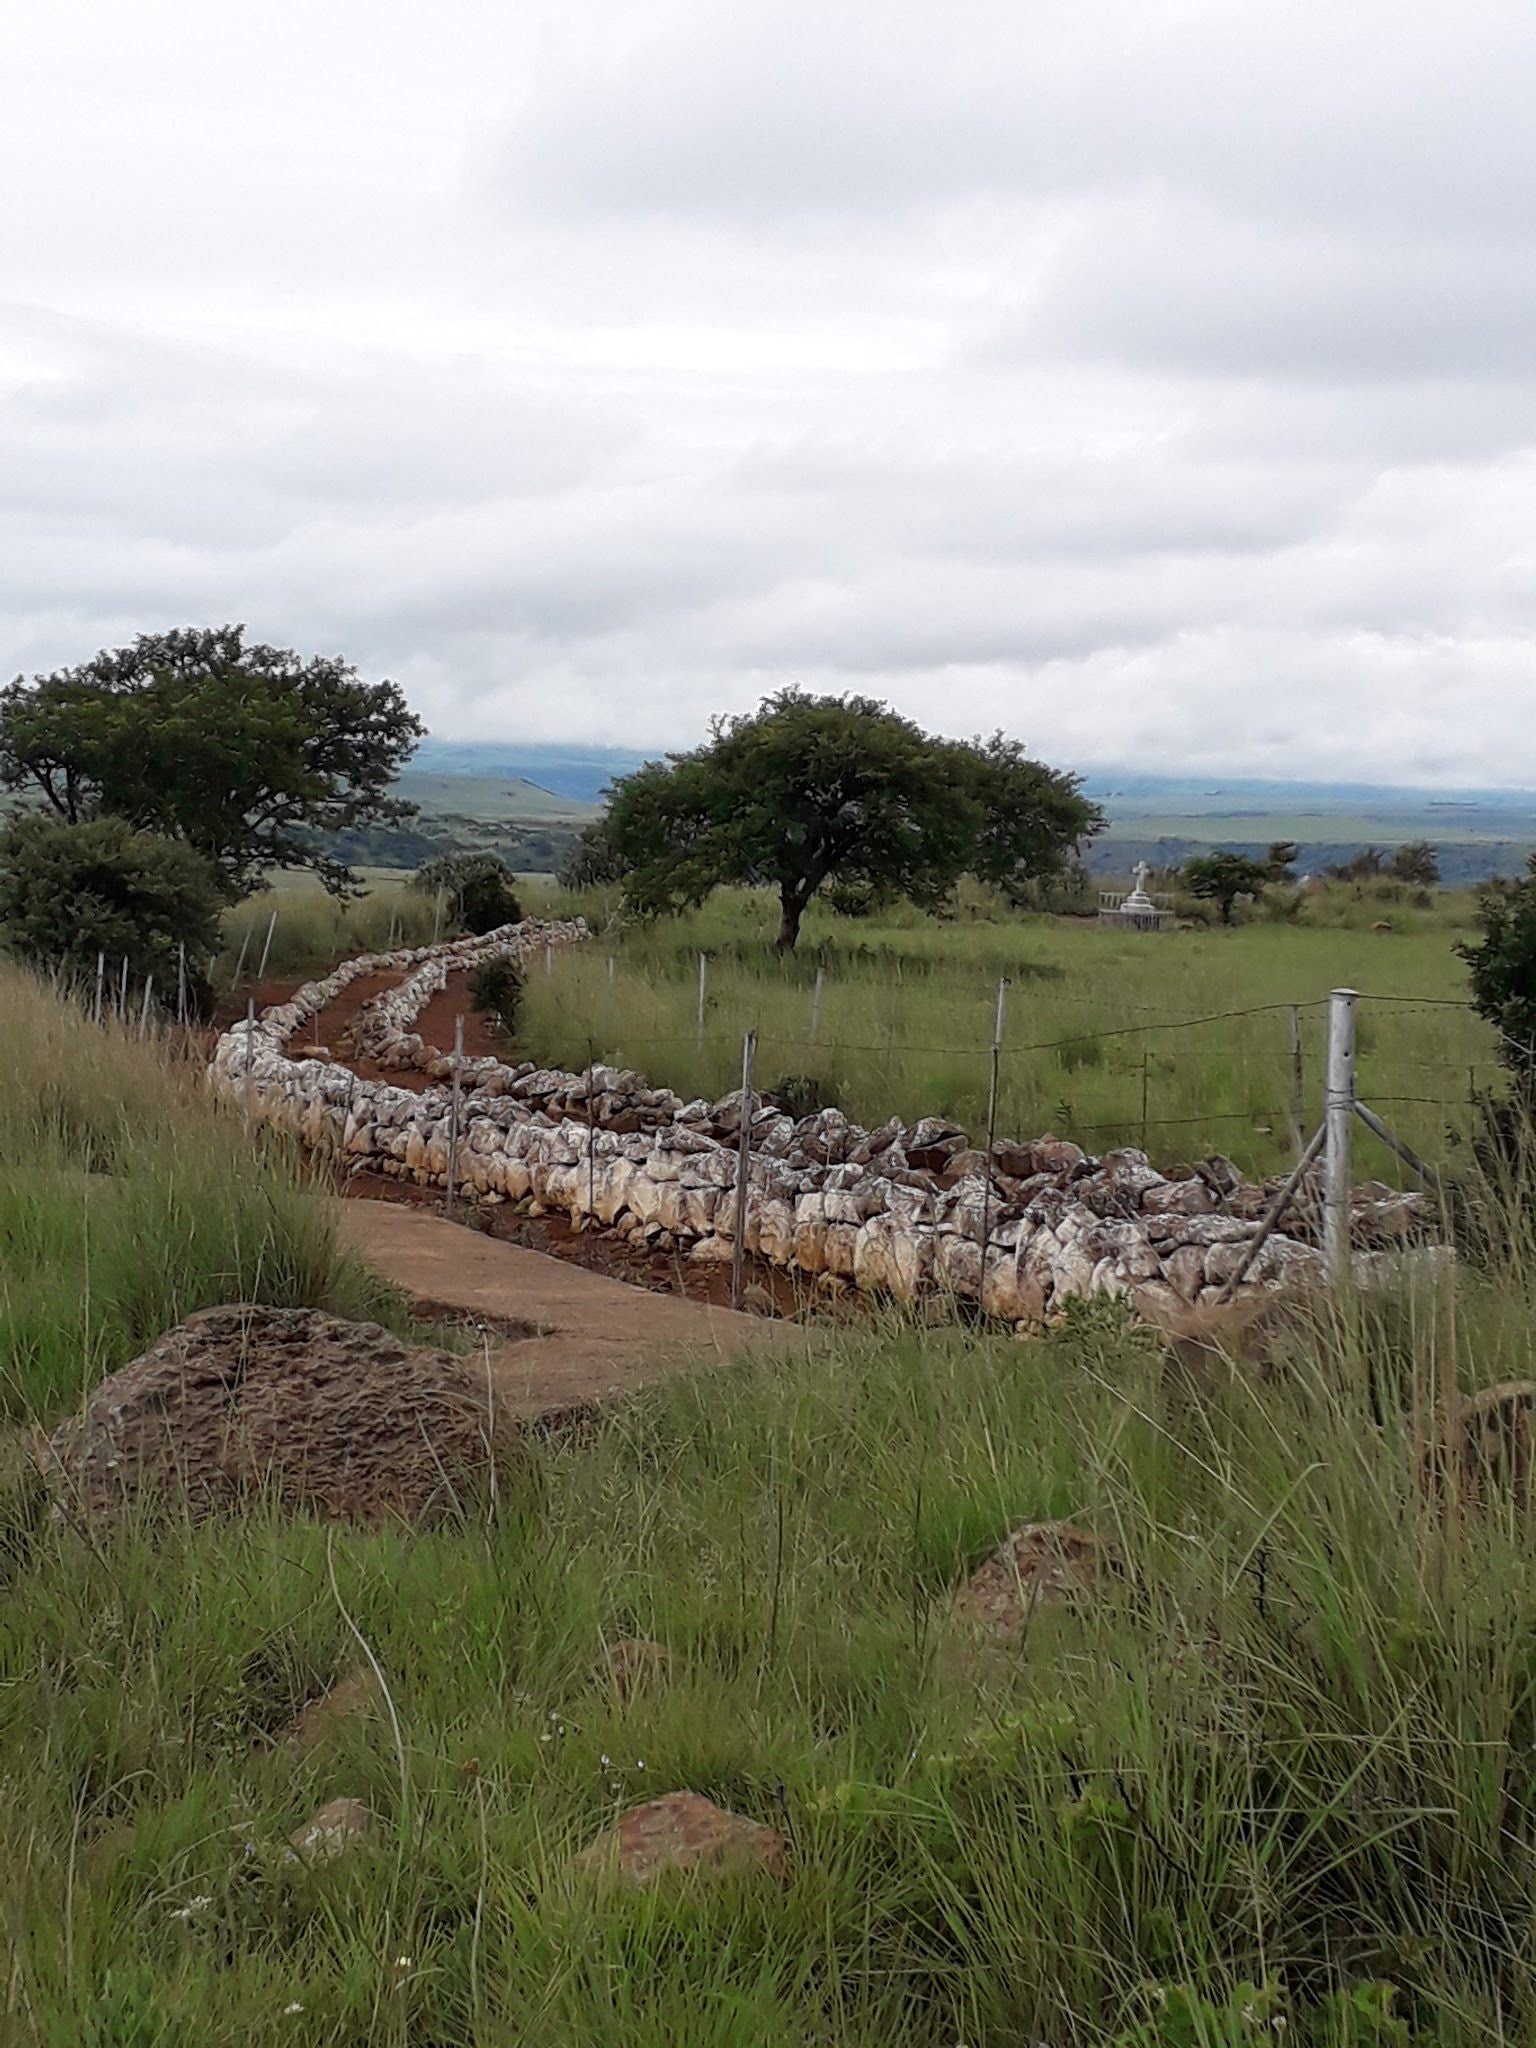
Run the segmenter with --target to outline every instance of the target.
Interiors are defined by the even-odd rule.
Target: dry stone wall
[[[758,1098],[752,1105],[745,1248],[827,1294],[851,1288],[908,1304],[935,1292],[966,1299],[996,1317],[1029,1326],[1070,1297],[1125,1294],[1145,1313],[1168,1317],[1215,1300],[1242,1260],[1277,1184],[1249,1182],[1224,1158],[1159,1173],[1136,1149],[1093,1157],[1060,1136],[996,1144],[989,1162],[959,1126],[936,1117],[864,1130],[830,1108],[798,1121]],[[629,1072],[598,1064],[588,1075],[469,1057],[463,1061],[456,1188],[466,1201],[519,1202],[702,1261],[730,1261],[742,1097],[688,1101]],[[497,953],[519,960],[587,937],[585,924],[526,921],[468,941],[355,958],[219,1040],[211,1067],[214,1086],[259,1119],[370,1170],[431,1186],[447,1186],[452,1063],[412,1028],[426,1002],[456,974]],[[403,977],[361,1010],[357,1048],[378,1066],[422,1069],[434,1084],[420,1091],[363,1079],[327,1055],[290,1058],[288,1042],[359,977],[387,971]],[[1353,1191],[1353,1236],[1363,1270],[1423,1236],[1422,1198],[1371,1184]],[[1287,1227],[1264,1242],[1244,1289],[1275,1290],[1321,1278],[1314,1216],[1305,1202]]]

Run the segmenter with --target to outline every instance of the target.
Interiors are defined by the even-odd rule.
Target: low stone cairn
[[[1095,1158],[1063,1137],[997,1142],[988,1158],[958,1125],[936,1117],[865,1130],[831,1108],[798,1120],[753,1098],[744,1248],[827,1296],[853,1290],[906,1305],[944,1295],[1029,1330],[1070,1299],[1119,1294],[1147,1317],[1164,1321],[1217,1302],[1244,1258],[1279,1182],[1251,1182],[1221,1156],[1159,1173],[1140,1150],[1120,1149]],[[597,1064],[587,1075],[467,1056],[463,1061],[455,1194],[468,1203],[518,1203],[703,1263],[731,1261],[742,1095],[688,1101],[632,1072]],[[587,938],[582,922],[522,922],[474,939],[356,958],[220,1038],[210,1069],[215,1088],[252,1117],[345,1158],[353,1168],[445,1188],[449,1169],[452,1062],[412,1028],[423,1007],[454,975],[501,954],[516,961]],[[394,971],[405,977],[361,1010],[357,1048],[380,1068],[419,1069],[435,1084],[420,1091],[363,1079],[329,1058],[290,1058],[288,1042],[359,976]],[[1351,1192],[1351,1230],[1361,1279],[1394,1269],[1403,1250],[1428,1236],[1423,1197],[1371,1182]],[[1304,1191],[1287,1224],[1264,1242],[1240,1291],[1262,1295],[1322,1281],[1315,1194]]]

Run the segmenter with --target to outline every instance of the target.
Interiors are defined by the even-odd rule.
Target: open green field
[[[420,1535],[250,1517],[81,1535],[45,1509],[23,1456],[0,1477],[0,1907],[6,1931],[0,2039],[57,2048],[205,2048],[205,2044],[561,2048],[1223,2048],[1274,2040],[1325,2048],[1467,2048],[1536,2042],[1536,1553],[1523,1507],[1445,1512],[1419,1486],[1425,1436],[1452,1392],[1525,1372],[1533,1307],[1524,1233],[1509,1232],[1497,1268],[1293,1341],[1262,1382],[1212,1366],[1193,1384],[1105,1305],[1032,1344],[892,1325],[811,1340],[803,1357],[681,1378],[562,1443],[531,1441],[490,1517]],[[332,1249],[321,1209],[279,1155],[253,1162],[239,1125],[152,1049],[96,1035],[26,983],[6,978],[0,998],[15,1054],[0,1077],[1,1358],[12,1411],[49,1425],[177,1314],[227,1293],[367,1307],[368,1289]],[[578,1875],[571,1858],[633,1800],[686,1787],[784,1830],[793,1846],[786,1880],[618,1890]],[[948,1594],[1016,1523],[1064,1514],[1115,1547],[1122,1569],[1082,1610],[1040,1610],[1010,1649],[976,1660],[946,1620]],[[360,1634],[386,1677],[391,1713],[348,1719],[302,1756],[271,1741],[295,1709],[358,1663]],[[316,1869],[282,1861],[287,1834],[334,1795],[366,1798],[379,1821],[373,1842]],[[594,1676],[606,1643],[636,1633],[671,1650],[670,1678],[623,1703]]]
[[[1304,1119],[1309,1131],[1321,1117],[1326,993],[1336,985],[1360,989],[1360,1089],[1420,1152],[1444,1160],[1451,1130],[1464,1127],[1470,1092],[1496,1080],[1493,1034],[1463,1005],[1466,975],[1452,944],[1470,928],[1470,897],[1438,894],[1428,910],[1341,890],[1308,906],[1306,923],[1267,922],[1141,936],[1081,920],[1011,915],[847,920],[813,908],[797,955],[782,961],[770,950],[775,908],[767,895],[721,891],[697,914],[642,928],[610,927],[592,946],[566,951],[528,978],[520,1032],[527,1055],[578,1069],[591,1057],[634,1068],[687,1094],[717,1095],[739,1084],[744,1030],[758,1031],[758,1085],[807,1074],[860,1123],[944,1113],[979,1131],[985,1120],[998,981],[1008,979],[998,1129],[1023,1137],[1054,1129],[1097,1150],[1142,1141],[1157,1160],[1222,1151],[1250,1169],[1272,1171],[1295,1155],[1290,1004],[1301,1005]],[[1393,1179],[1399,1169],[1362,1133],[1362,1170]],[[698,1033],[699,951],[708,956],[703,1044]],[[583,907],[601,935],[606,907],[596,900]],[[817,972],[823,977],[819,1020],[812,1034]],[[1393,929],[1370,929],[1384,912]]]

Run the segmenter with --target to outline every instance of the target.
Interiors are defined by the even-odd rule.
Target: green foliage
[[[573,890],[589,890],[615,886],[623,881],[627,872],[626,862],[616,843],[606,815],[584,827],[558,873],[559,886]]]
[[[648,764],[614,787],[607,829],[625,870],[630,907],[648,915],[702,902],[716,886],[733,882],[771,885],[780,900],[779,947],[793,949],[806,908],[825,883],[883,892],[936,907],[968,870],[1011,891],[1060,866],[1077,842],[1101,822],[1075,781],[1028,760],[1019,745],[999,737],[969,745],[933,737],[871,698],[816,697],[788,688],[769,698],[751,715],[714,721],[709,741],[692,752]]]
[[[220,899],[209,864],[187,845],[133,828],[121,818],[102,817],[78,825],[36,814],[14,818],[0,836],[0,932],[15,955],[42,969],[62,968],[82,980],[95,978],[98,954],[106,954],[114,975],[125,958],[131,983],[141,986],[150,974],[165,997],[176,990],[181,946],[185,946],[191,987],[201,1001],[207,965],[218,944]]]
[[[1191,895],[1218,904],[1222,923],[1231,923],[1234,904],[1239,896],[1258,896],[1273,877],[1272,865],[1224,849],[1188,860],[1182,870],[1182,883]]]
[[[1419,840],[1405,843],[1397,848],[1390,865],[1390,872],[1395,878],[1422,888],[1432,888],[1441,881],[1441,871],[1437,848],[1428,841]]]
[[[1461,943],[1454,949],[1468,966],[1473,1006],[1499,1034],[1500,1059],[1515,1073],[1527,1094],[1536,1091],[1536,859],[1533,855],[1526,875],[1518,880],[1494,882],[1477,893],[1477,918],[1480,934],[1477,944]]]
[[[490,1018],[509,1039],[514,1035],[525,986],[523,976],[510,956],[498,955],[477,965],[466,976],[466,989],[472,1008]]]
[[[0,787],[38,797],[56,817],[73,824],[109,814],[190,845],[210,863],[226,901],[237,901],[275,867],[310,867],[338,894],[354,879],[343,861],[321,850],[316,835],[399,821],[413,810],[387,793],[424,730],[393,683],[367,684],[342,660],[245,643],[242,626],[143,635],[127,648],[103,651],[79,667],[15,682],[0,693]]]
[[[496,856],[486,853],[452,853],[423,865],[413,879],[414,888],[443,902],[445,923],[448,929],[463,930],[479,935],[521,920],[523,914],[510,871]]]

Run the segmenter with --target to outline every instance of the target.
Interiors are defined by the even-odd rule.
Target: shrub
[[[556,877],[561,888],[577,891],[613,886],[622,882],[627,872],[626,863],[614,842],[605,816],[584,827]]]
[[[498,1028],[510,1037],[515,1033],[518,1014],[524,990],[523,976],[511,958],[505,955],[498,955],[479,964],[467,975],[466,986],[470,1002],[475,1010],[491,1019]]]
[[[13,821],[0,837],[0,926],[13,953],[35,966],[94,978],[98,955],[105,954],[115,967],[126,958],[130,982],[141,985],[150,974],[162,993],[176,989],[181,947],[186,947],[190,985],[200,1006],[207,995],[206,964],[219,943],[220,895],[210,863],[184,843],[135,829],[123,819],[105,816],[79,825],[32,814]]]
[[[446,924],[479,935],[521,920],[523,913],[514,889],[512,873],[497,856],[486,853],[455,853],[439,857],[423,866],[413,878],[413,887],[430,894],[443,896]]]
[[[823,1109],[839,1107],[836,1091],[831,1084],[815,1076],[803,1074],[790,1074],[782,1077],[763,1091],[763,1099],[797,1121],[816,1115]]]

